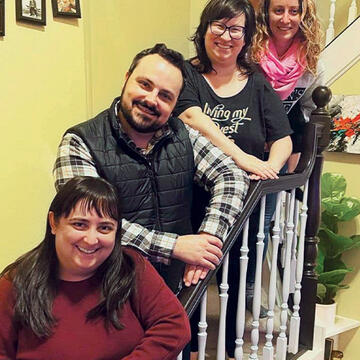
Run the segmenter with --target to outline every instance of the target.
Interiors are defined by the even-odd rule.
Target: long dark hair
[[[210,0],[205,7],[201,15],[200,23],[191,39],[194,43],[197,55],[198,64],[195,63],[197,70],[202,73],[208,73],[213,70],[211,62],[206,52],[205,43],[204,38],[210,22],[215,20],[219,20],[225,18],[230,19],[244,13],[245,17],[245,24],[244,45],[237,58],[237,65],[243,74],[251,74],[254,70],[253,65],[250,59],[249,54],[250,47],[252,43],[252,39],[256,29],[255,12],[248,0]]]
[[[89,311],[87,315],[88,320],[94,319],[98,317],[104,317],[106,326],[111,324],[117,329],[121,329],[122,325],[119,321],[119,312],[131,294],[134,288],[135,271],[132,259],[121,250],[121,208],[116,189],[106,181],[100,178],[86,177],[75,177],[67,182],[59,191],[51,203],[49,211],[53,211],[56,223],[62,217],[67,217],[80,201],[86,210],[94,209],[99,216],[112,218],[118,222],[114,248],[111,255],[95,270],[101,284],[101,293],[98,305]],[[15,291],[15,320],[24,326],[29,326],[38,337],[49,337],[52,333],[52,328],[57,324],[52,312],[52,304],[57,292],[58,276],[58,261],[55,246],[55,237],[51,232],[49,221],[47,219],[46,233],[43,241],[36,247],[5,268],[0,275],[12,281]]]

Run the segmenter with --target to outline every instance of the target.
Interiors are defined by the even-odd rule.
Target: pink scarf
[[[303,57],[299,63],[298,58],[298,53],[297,53],[300,43],[300,39],[295,38],[291,46],[280,60],[278,56],[273,42],[270,38],[268,43],[269,51],[264,54],[261,60],[260,65],[267,79],[271,84],[282,100],[284,100],[291,94],[295,87],[297,81],[304,73],[306,66],[306,59]]]

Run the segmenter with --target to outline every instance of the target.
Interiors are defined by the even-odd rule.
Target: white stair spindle
[[[333,40],[334,36],[334,24],[335,16],[336,4],[336,0],[331,0],[330,11],[329,24],[328,28],[326,32],[326,44],[330,43]]]
[[[276,350],[276,360],[286,360],[287,344],[287,338],[286,334],[287,326],[287,321],[288,313],[287,315],[288,305],[289,288],[290,278],[290,265],[293,234],[294,225],[293,220],[295,197],[295,188],[291,192],[290,200],[289,215],[288,220],[286,226],[286,245],[285,265],[283,277],[282,292],[282,299],[280,321],[280,333],[277,339]]]
[[[354,21],[357,16],[357,9],[356,0],[352,0],[351,5],[349,8],[348,19],[348,25],[349,25]]]
[[[207,291],[206,291],[203,296],[201,300],[200,307],[200,321],[198,325],[199,330],[198,337],[198,360],[205,360],[205,354],[207,335],[207,331],[206,333],[207,328],[206,315],[207,295]]]
[[[227,254],[224,259],[222,270],[222,281],[220,285],[220,292],[219,296],[220,300],[220,308],[219,325],[219,329],[217,349],[217,360],[225,360],[225,355],[226,351],[225,347],[226,327],[226,317],[228,297],[228,291],[229,287],[228,282],[229,255]]]
[[[305,230],[306,228],[307,214],[308,206],[307,208],[308,190],[308,182],[305,183],[304,189],[303,202],[301,207],[300,222],[300,229],[298,249],[297,257],[296,276],[296,280],[294,298],[293,314],[292,314],[290,322],[289,344],[288,351],[291,353],[295,354],[298,352],[298,348],[300,329],[300,318],[299,314],[301,295],[301,284],[303,271],[304,257]]]
[[[272,244],[272,251],[271,268],[269,285],[268,306],[268,316],[266,328],[266,336],[265,334],[266,341],[265,345],[263,349],[263,360],[273,360],[274,349],[272,344],[274,325],[274,312],[276,292],[276,284],[277,266],[278,250],[280,238],[280,215],[282,198],[282,194],[278,192],[277,197],[275,216],[275,220],[273,229]]]
[[[285,266],[285,260],[286,248],[284,244],[286,244],[286,233],[287,229],[286,225],[288,221],[289,217],[289,212],[290,200],[289,202],[290,197],[289,193],[285,192],[283,192],[283,215],[282,230],[281,235],[282,233],[281,241],[282,239],[281,243],[283,244],[281,251],[281,265],[283,269]]]
[[[243,345],[244,341],[243,338],[245,327],[246,296],[246,276],[248,264],[248,254],[249,250],[248,245],[248,238],[249,220],[247,220],[243,229],[242,244],[240,251],[240,273],[239,284],[238,303],[237,307],[236,328],[236,332],[235,351],[234,355],[236,360],[243,360]]]
[[[292,244],[291,256],[290,275],[290,284],[289,293],[293,294],[295,291],[295,280],[296,264],[297,260],[296,259],[298,233],[297,233],[299,214],[299,201],[295,199],[294,216],[294,230]]]
[[[262,269],[264,245],[264,226],[265,208],[266,196],[263,196],[261,200],[260,214],[259,219],[259,228],[257,236],[256,251],[256,268],[255,277],[254,294],[252,311],[253,317],[251,335],[251,341],[250,354],[249,359],[255,360],[259,358],[257,354],[258,350],[259,336],[259,319],[261,303],[261,285]]]

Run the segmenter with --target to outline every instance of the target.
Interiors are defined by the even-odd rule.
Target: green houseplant
[[[322,175],[321,184],[321,204],[322,208],[321,221],[318,236],[320,240],[318,248],[317,266],[316,271],[318,275],[317,302],[321,304],[332,304],[339,289],[348,288],[348,285],[343,283],[346,274],[352,271],[341,259],[343,253],[354,248],[360,247],[360,235],[354,235],[349,237],[339,234],[339,222],[349,221],[356,217],[360,212],[360,199],[345,196],[346,186],[346,180],[341,174],[327,173]]]

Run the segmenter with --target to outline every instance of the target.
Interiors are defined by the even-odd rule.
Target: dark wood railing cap
[[[312,99],[317,107],[313,112],[314,115],[328,115],[326,108],[331,99],[332,95],[331,89],[325,86],[319,86],[313,91],[312,95]]]

